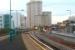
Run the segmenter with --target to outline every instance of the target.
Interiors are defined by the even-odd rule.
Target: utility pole
[[[10,21],[8,22],[11,23],[11,0],[10,1],[10,15],[9,19]],[[10,28],[11,28],[11,24],[10,23]]]
[[[65,10],[69,12],[69,16],[71,17],[71,9],[69,10]]]
[[[65,10],[69,12],[69,17],[71,17],[71,9],[67,10]],[[69,25],[70,29],[69,27],[70,30],[68,31],[72,32],[72,27],[69,23]]]

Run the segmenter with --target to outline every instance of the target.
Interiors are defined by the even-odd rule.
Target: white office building
[[[23,28],[24,30],[25,26],[25,21],[26,23],[25,19],[26,20],[24,15],[23,15],[19,13],[15,14],[15,13],[11,15],[13,15],[12,22],[12,28]]]
[[[75,21],[75,16],[71,16],[70,18],[69,16],[69,21]]]
[[[70,16],[72,17],[69,17],[68,21],[69,19],[69,25],[67,30],[69,30],[69,32],[73,33],[74,32],[75,34],[75,16]]]
[[[42,15],[42,19],[41,17],[42,22],[41,22],[43,26],[51,26],[51,14],[52,16],[51,12],[43,12]]]
[[[26,29],[26,17],[22,16],[20,18],[20,29]]]
[[[42,1],[38,0],[31,0],[27,5],[27,14],[28,20],[29,24],[28,22],[29,27],[33,28],[35,26],[41,25],[41,21],[42,9]]]

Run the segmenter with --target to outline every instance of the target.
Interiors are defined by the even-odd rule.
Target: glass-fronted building
[[[2,16],[4,16],[3,20],[4,18],[4,28],[10,29],[11,27],[11,19],[12,15],[11,18],[9,14],[6,14]]]
[[[4,16],[0,15],[0,29],[3,29],[4,28],[4,24],[3,21],[4,23],[3,17]]]

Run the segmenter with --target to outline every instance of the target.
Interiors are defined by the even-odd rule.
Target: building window
[[[1,16],[0,16],[1,19],[3,17]]]
[[[3,21],[1,20],[0,20],[1,23]]]
[[[3,25],[1,24],[0,24],[1,27]]]
[[[71,21],[71,23],[75,23],[75,21]]]

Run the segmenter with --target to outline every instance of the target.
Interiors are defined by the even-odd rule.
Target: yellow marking
[[[50,48],[46,45],[35,38],[33,39],[35,39],[46,47],[50,50],[54,50],[51,48]],[[33,37],[32,34],[31,36]]]
[[[47,50],[39,44],[34,40],[31,38],[30,38],[33,42],[43,50]]]

